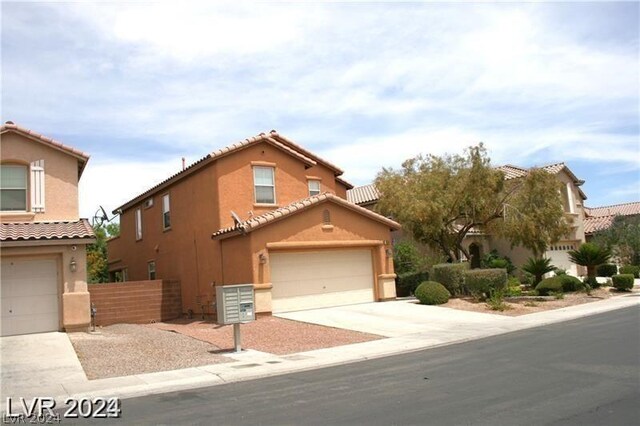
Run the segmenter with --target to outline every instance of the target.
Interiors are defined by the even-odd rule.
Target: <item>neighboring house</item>
[[[394,276],[390,231],[399,228],[398,223],[347,201],[346,194],[351,185],[340,178],[342,170],[273,131],[256,136],[209,154],[115,210],[120,216],[121,235],[108,241],[109,270],[113,278],[117,276],[126,280],[175,279],[181,282],[184,313],[212,313],[216,285],[252,283],[256,293],[256,310],[259,314],[391,299],[395,297]]]
[[[640,201],[634,202],[600,207],[591,208],[585,207],[585,223],[584,225],[586,238],[588,242],[597,232],[608,229],[612,224],[616,216],[636,216],[640,215]]]
[[[94,232],[86,219],[80,219],[78,209],[78,182],[89,159],[89,155],[8,121],[0,127],[0,181],[1,315],[1,336],[63,330],[69,331],[86,330],[90,321],[90,309],[86,278],[86,245],[95,242]]]
[[[569,168],[563,163],[554,163],[541,168],[555,175],[563,183],[562,190],[563,205],[568,222],[571,227],[570,233],[562,240],[550,247],[546,254],[556,267],[568,270],[572,275],[578,275],[579,269],[569,260],[568,251],[576,248],[585,241],[584,218],[585,220],[584,202],[587,198],[580,186],[585,182],[577,178]],[[516,266],[523,265],[532,254],[529,250],[521,247],[512,247],[508,240],[477,232],[473,232],[468,234],[463,243],[467,246],[472,257],[470,261],[474,267],[480,266],[480,259],[492,250],[497,250],[499,254],[509,256]],[[379,195],[373,184],[349,190],[347,196],[350,201],[374,210]],[[528,169],[510,165],[506,165],[496,168],[503,172],[506,180],[521,178],[527,174]],[[507,205],[504,213],[517,216],[518,212],[511,210]]]

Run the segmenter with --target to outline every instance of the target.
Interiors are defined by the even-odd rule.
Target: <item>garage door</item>
[[[273,312],[282,312],[369,302],[374,301],[372,258],[370,250],[325,250],[327,251],[275,253],[270,254],[271,281],[273,285],[272,292],[272,306]]]
[[[1,315],[1,336],[42,332],[57,331],[59,327],[57,271],[57,262],[53,259],[26,260],[2,259],[1,266],[1,291],[0,295]]]
[[[572,242],[560,242],[550,247],[546,254],[547,258],[551,259],[551,264],[557,268],[567,270],[568,274],[575,276],[578,276],[577,266],[570,261],[568,253],[570,250],[574,250],[576,247],[576,243]]]

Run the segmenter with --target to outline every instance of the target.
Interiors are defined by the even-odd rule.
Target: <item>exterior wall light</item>
[[[393,257],[393,250],[391,248],[387,248],[385,251],[386,255],[388,258]]]
[[[70,261],[69,267],[71,272],[76,272],[77,268],[77,264],[74,257],[72,257]]]
[[[262,264],[266,264],[267,262],[267,257],[264,253],[260,253],[258,257],[259,259],[259,263]]]

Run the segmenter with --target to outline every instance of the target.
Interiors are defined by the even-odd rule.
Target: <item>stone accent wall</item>
[[[103,326],[119,323],[136,323],[141,324],[174,319],[180,317],[182,313],[181,292],[180,282],[175,280],[153,280],[149,281],[136,281],[115,283],[89,284],[90,301],[97,308],[96,325]]]

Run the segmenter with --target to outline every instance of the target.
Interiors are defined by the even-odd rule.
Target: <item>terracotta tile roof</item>
[[[595,217],[586,217],[584,220],[584,232],[588,235],[609,228],[614,220],[615,216],[599,216]]]
[[[359,186],[347,191],[347,200],[355,204],[362,205],[370,204],[378,201],[380,196],[378,191],[374,184],[368,184],[370,185]]]
[[[320,163],[333,170],[336,176],[342,175],[343,171],[327,161],[306,150],[278,133],[277,131],[273,130],[268,133],[261,133],[257,136],[251,137],[210,153],[198,160],[179,172],[172,175],[166,179],[114,210],[113,213],[117,214],[118,210],[125,210],[140,202],[158,191],[179,180],[188,176],[202,167],[227,155],[261,142],[266,142],[279,149],[299,159],[309,166],[313,166]],[[341,180],[348,187],[352,186],[348,182]]]
[[[590,216],[610,216],[621,215],[625,216],[632,215],[640,215],[640,201],[637,202],[633,202],[592,208],[585,207],[586,213]]]
[[[515,178],[519,178],[525,176],[528,170],[516,166],[510,165],[504,165],[495,168],[501,171],[505,174],[505,180],[510,180]]]
[[[4,242],[17,241],[61,240],[68,239],[92,239],[96,237],[87,219],[81,219],[73,222],[43,222],[21,223],[4,223],[0,224],[0,241]]]
[[[333,202],[348,208],[356,212],[385,224],[394,229],[400,229],[401,226],[396,222],[383,216],[359,206],[330,193],[323,193],[321,194],[306,198],[275,210],[265,213],[261,215],[252,217],[234,226],[220,229],[212,234],[212,238],[216,239],[231,233],[244,234],[271,223],[279,220],[323,202]]]
[[[79,176],[80,176],[90,157],[89,155],[83,152],[65,144],[24,127],[17,125],[10,121],[8,121],[0,126],[0,135],[11,131],[22,135],[26,137],[71,155],[77,158],[79,162]]]
[[[628,203],[591,208],[585,207],[585,212],[586,216],[584,220],[584,230],[587,235],[609,228],[612,224],[616,216],[629,216],[640,215],[640,202],[633,202]]]

